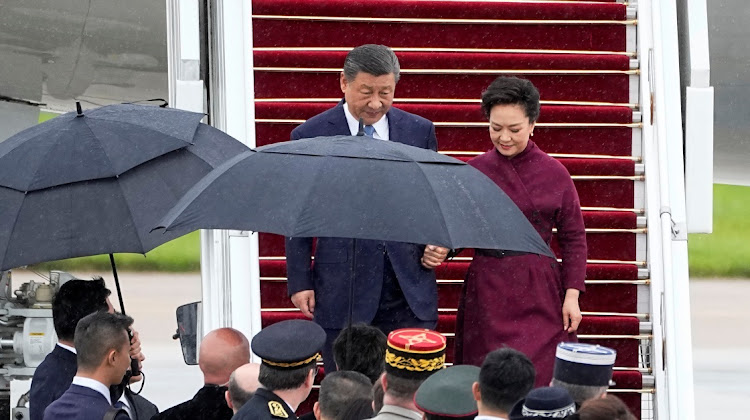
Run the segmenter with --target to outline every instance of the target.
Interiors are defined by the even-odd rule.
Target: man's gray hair
[[[580,405],[587,400],[597,398],[603,395],[608,390],[608,386],[593,386],[573,384],[567,383],[553,378],[550,386],[566,389],[575,402]]]
[[[398,59],[392,49],[384,45],[366,44],[355,48],[347,54],[343,68],[343,71],[347,81],[352,82],[360,72],[368,73],[374,76],[380,76],[393,73],[397,83],[400,78],[400,67]]]

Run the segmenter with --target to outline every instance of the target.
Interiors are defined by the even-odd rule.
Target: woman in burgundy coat
[[[578,301],[579,294],[584,291],[587,250],[584,225],[578,196],[571,177],[563,165],[540,150],[530,138],[540,111],[539,92],[528,80],[511,77],[500,77],[493,82],[482,95],[482,108],[489,120],[489,132],[494,148],[468,162],[495,182],[516,204],[548,244],[552,238],[552,230],[556,228],[562,264],[549,257],[511,251],[477,250],[466,277],[458,312],[456,346],[456,363],[481,365],[486,353],[505,345],[521,351],[532,360],[537,371],[536,386],[548,386],[552,376],[556,347],[559,342],[577,341],[575,333],[582,318]]]

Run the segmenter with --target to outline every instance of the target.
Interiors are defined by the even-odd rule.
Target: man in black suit
[[[111,400],[110,387],[120,384],[131,364],[128,328],[132,325],[133,320],[128,316],[101,311],[85,316],[77,325],[74,342],[77,353],[77,371],[68,390],[58,399],[48,406],[44,412],[43,420],[101,420],[107,412],[113,409],[113,401]],[[124,410],[120,410],[114,418],[118,420],[131,419]]]
[[[437,246],[369,240],[356,240],[356,271],[351,278],[352,238],[318,238],[315,253],[315,265],[310,265],[314,238],[286,238],[288,292],[294,305],[326,330],[327,338],[323,353],[326,372],[337,370],[332,355],[332,343],[348,322],[350,283],[355,281],[352,323],[364,322],[378,327],[386,333],[402,327],[434,328],[437,321],[437,288],[433,269],[441,264],[449,250]],[[334,107],[312,118],[293,130],[291,140],[321,136],[354,135],[358,132],[359,120],[363,121],[365,133],[375,141],[394,141],[421,148],[437,150],[434,124],[422,117],[391,107],[400,73],[399,62],[392,50],[386,46],[368,44],[355,48],[347,55],[340,78],[340,86],[345,98]]]
[[[55,297],[52,307],[54,328],[58,337],[58,342],[54,349],[36,369],[31,384],[29,410],[30,420],[42,420],[45,409],[68,389],[77,371],[76,350],[74,346],[74,339],[77,323],[88,314],[100,311],[113,313],[114,310],[109,299],[110,292],[106,287],[102,278],[91,280],[71,280],[63,284]],[[148,420],[159,411],[157,407],[141,396],[126,391],[127,397],[121,398],[133,420]],[[130,353],[140,361],[144,360],[137,332],[133,331],[134,335]],[[141,377],[135,377],[136,382]]]
[[[199,366],[204,376],[204,385],[195,395],[192,399],[171,408],[154,417],[154,420],[228,420],[232,418],[233,412],[226,402],[225,393],[228,389],[227,385],[233,371],[249,362],[250,356],[250,347],[247,339],[241,332],[231,328],[219,328],[208,333],[201,341],[198,360]]]

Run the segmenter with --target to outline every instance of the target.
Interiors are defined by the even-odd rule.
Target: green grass
[[[198,271],[200,267],[200,255],[199,232],[194,232],[169,242],[151,251],[145,255],[135,254],[116,254],[115,257],[118,270],[127,271],[158,271],[179,272]],[[33,266],[34,270],[45,271],[51,269],[62,270],[111,271],[109,258],[106,254],[97,256],[77,258],[44,263]]]
[[[714,184],[714,226],[713,233],[708,235],[695,234],[689,235],[689,248],[690,270],[691,276],[706,277],[750,277],[750,219],[748,215],[750,207],[750,187],[724,185]]]
[[[48,120],[53,118],[57,116],[59,114],[49,112],[41,111],[40,112],[39,118],[38,122],[41,123]]]

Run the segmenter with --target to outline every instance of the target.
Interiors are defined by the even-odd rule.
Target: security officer
[[[310,394],[317,371],[317,363],[326,338],[325,331],[314,322],[305,320],[287,320],[272,325],[260,331],[252,340],[251,345],[252,351],[262,359],[258,379],[262,387],[257,390],[255,394],[236,414],[233,419],[273,420],[277,419],[296,420],[295,410]]]

